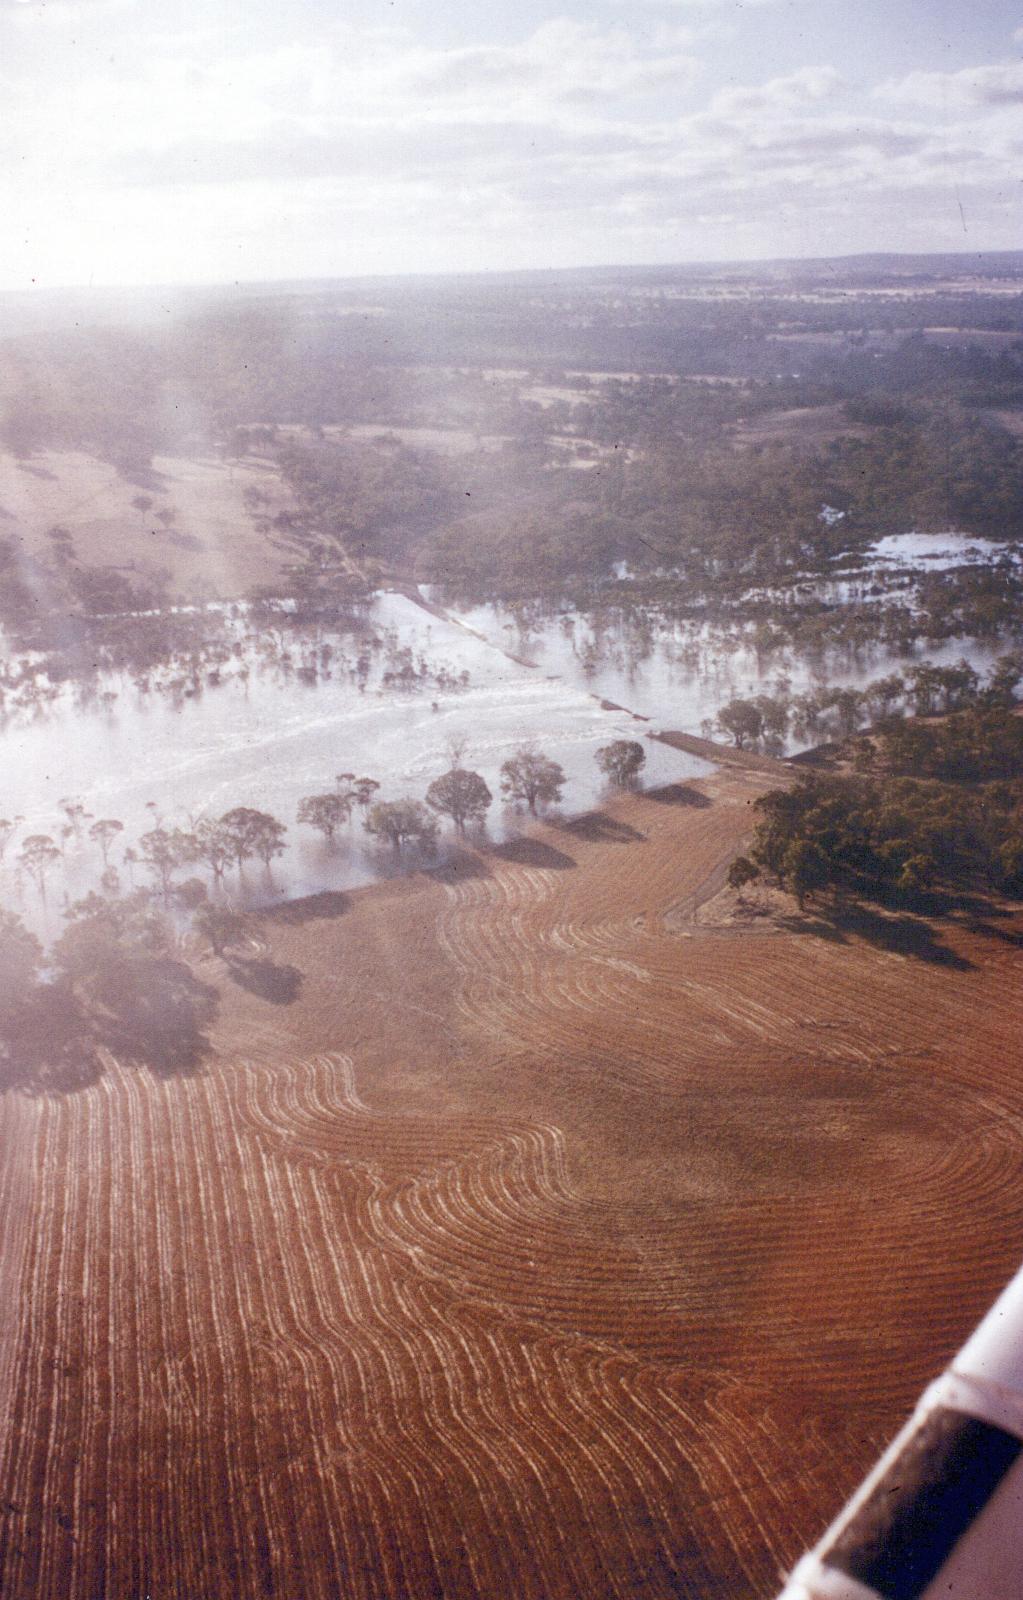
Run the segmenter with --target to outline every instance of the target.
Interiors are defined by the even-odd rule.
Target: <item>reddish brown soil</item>
[[[1009,918],[920,932],[885,923],[857,932],[771,915],[747,930],[709,911],[766,776],[736,769],[658,799],[638,796],[485,859],[470,854],[445,880],[405,880],[266,922],[267,958],[302,970],[302,997],[285,1007],[235,987],[212,959],[203,970],[225,993],[217,1053],[196,1076],[164,1079],[111,1062],[96,1087],[65,1096],[0,1101],[0,1485],[4,1600],[421,1600],[608,1600],[770,1596],[782,1569],[812,1540],[1018,1261],[1023,1228],[1020,959]]]

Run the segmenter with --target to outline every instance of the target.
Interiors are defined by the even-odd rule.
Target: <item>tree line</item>
[[[399,856],[407,847],[434,848],[442,818],[449,820],[458,836],[483,823],[495,797],[483,775],[462,765],[463,746],[452,746],[450,769],[431,782],[422,801],[413,797],[379,798],[380,782],[347,771],[336,774],[335,788],[300,798],[296,821],[319,832],[330,847],[357,810],[362,812],[364,830]],[[237,805],[217,818],[199,818],[189,829],[157,823],[121,854],[133,888],[136,869],[146,870],[166,903],[173,895],[184,904],[199,905],[207,893],[200,879],[175,886],[175,878],[183,869],[200,864],[209,870],[215,886],[221,887],[230,867],[241,873],[249,860],[260,860],[267,871],[285,848],[287,825],[269,811]],[[112,848],[124,833],[124,824],[117,818],[93,818],[80,801],[68,797],[61,803],[65,821],[56,840],[51,834],[31,834],[23,839],[16,861],[45,899],[47,879],[72,842],[90,841],[100,852],[103,868],[100,885],[109,895],[120,892],[120,875],[110,859]],[[560,801],[567,779],[562,766],[532,743],[524,743],[501,764],[500,794],[508,804],[524,806],[532,816]],[[639,741],[615,740],[596,751],[596,762],[610,784],[624,788],[637,783],[646,755]],[[1,860],[22,819],[0,818],[0,856]]]
[[[1023,896],[1023,722],[1014,712],[998,707],[955,714],[942,723],[893,726],[870,741],[872,758],[889,769],[876,774],[806,775],[791,788],[770,791],[755,802],[758,819],[749,853],[732,861],[728,882],[738,890],[764,876],[792,892],[802,906],[811,896],[856,894],[877,898],[893,895],[913,898],[936,888],[995,890],[1016,897]]]

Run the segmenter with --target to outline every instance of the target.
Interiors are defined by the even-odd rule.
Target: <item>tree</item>
[[[49,835],[31,835],[24,840],[19,856],[19,864],[33,877],[42,898],[45,899],[45,882],[46,876],[55,861],[59,859],[61,851]]]
[[[646,759],[644,748],[638,741],[619,739],[596,750],[595,758],[598,766],[611,782],[621,788],[627,788],[635,783]]]
[[[723,707],[718,713],[717,720],[719,727],[732,738],[735,748],[742,749],[761,738],[764,731],[764,719],[762,710],[752,701],[741,699],[734,699]]]
[[[727,886],[739,893],[740,897],[743,889],[760,878],[760,870],[747,856],[739,856],[731,862],[726,877]]]
[[[457,833],[463,833],[468,821],[481,822],[493,799],[490,789],[481,774],[456,766],[429,784],[425,800],[433,810],[452,817]]]
[[[566,779],[564,771],[560,764],[547,757],[532,744],[526,744],[517,748],[513,755],[501,767],[501,792],[512,801],[525,801],[531,814],[535,815],[538,802],[545,805],[559,802]]]
[[[0,1018],[6,1017],[10,1007],[18,1003],[35,982],[42,963],[42,948],[38,940],[28,930],[16,915],[4,909],[0,909]]]
[[[158,826],[139,839],[139,850],[149,869],[159,881],[164,898],[168,899],[174,871],[196,859],[197,849],[195,836],[178,829],[168,830]]]
[[[322,832],[329,843],[333,844],[336,830],[350,818],[354,797],[350,792],[330,792],[304,797],[300,800],[297,813],[298,822],[315,828]]]
[[[107,865],[110,847],[117,835],[123,831],[123,823],[116,819],[108,818],[103,818],[96,821],[89,830],[89,836],[91,840],[99,845],[105,867]]]
[[[80,838],[84,822],[90,819],[91,815],[86,809],[82,802],[72,799],[65,799],[60,801],[61,808],[67,817],[67,826],[76,839]]]
[[[905,860],[896,880],[896,888],[903,893],[914,897],[924,893],[933,887],[937,874],[936,864],[932,857],[925,853],[917,853]]]
[[[391,802],[378,802],[370,808],[364,824],[367,832],[390,843],[396,856],[400,855],[403,845],[413,840],[424,846],[430,845],[436,837],[437,823],[423,803],[412,799],[403,799]]]
[[[0,818],[0,860],[2,860],[8,843],[16,828],[23,818],[19,816],[13,819]]]
[[[124,1058],[144,1062],[161,1071],[193,1070],[208,1048],[202,1029],[214,1018],[217,992],[197,979],[185,964],[174,957],[172,933],[164,917],[152,908],[144,891],[120,900],[110,900],[93,894],[71,908],[66,930],[53,949],[53,963],[58,974],[72,990],[87,1017],[91,1038]]]
[[[984,691],[984,699],[987,704],[1004,707],[1012,707],[1015,703],[1016,691],[1023,676],[1023,651],[1015,651],[1000,656],[991,667]]]
[[[374,795],[380,788],[380,782],[367,777],[361,777],[353,780],[353,789],[356,803],[363,809],[368,807]]]
[[[831,864],[823,849],[814,841],[805,839],[795,839],[786,852],[783,864],[783,877],[789,889],[796,896],[800,911],[804,908],[807,897],[827,886],[832,877]]]
[[[194,930],[207,940],[216,956],[222,955],[225,949],[239,943],[244,934],[245,923],[241,915],[229,908],[206,902],[195,910],[192,920]]]
[[[196,824],[194,835],[196,845],[197,857],[208,864],[217,882],[222,878],[229,861],[234,858],[234,839],[231,831],[223,822],[204,818]]]
[[[240,870],[245,860],[254,855],[258,855],[268,867],[272,858],[282,853],[284,849],[283,838],[287,828],[269,813],[246,807],[236,807],[224,814],[219,820],[228,831],[231,842],[231,852]]]
[[[40,1058],[61,1054],[60,1008],[47,1008],[44,1002],[54,994],[51,986],[40,984],[39,977],[43,959],[42,947],[17,916],[0,908],[0,1082],[5,1086],[18,1080],[19,1072],[31,1065],[38,1066]]]

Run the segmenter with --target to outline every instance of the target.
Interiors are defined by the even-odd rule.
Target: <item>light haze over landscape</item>
[[[878,249],[984,251],[1012,248],[1020,241],[1019,108],[1023,93],[1020,10],[1003,0],[981,6],[869,0],[853,9],[835,0],[636,0],[635,5],[417,4],[172,0],[0,0],[0,73],[4,98],[1,287],[175,283],[856,253]]]

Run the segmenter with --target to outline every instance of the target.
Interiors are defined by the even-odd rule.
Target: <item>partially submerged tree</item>
[[[92,814],[87,811],[85,805],[80,801],[70,798],[59,801],[67,819],[67,825],[76,839],[80,838],[85,822],[91,819]]]
[[[481,822],[493,799],[490,789],[479,773],[456,766],[432,782],[426,792],[426,802],[434,810],[450,817],[459,833],[464,832],[467,822]]]
[[[45,881],[49,870],[60,857],[61,851],[49,835],[29,835],[23,842],[18,859],[20,864],[34,880],[41,897],[45,899]]]
[[[501,792],[509,799],[526,803],[531,814],[536,814],[538,804],[553,804],[559,802],[566,779],[563,768],[530,743],[518,747],[512,756],[501,765]]]
[[[197,857],[208,865],[217,881],[222,878],[228,864],[235,856],[234,837],[230,829],[221,821],[204,818],[197,822],[194,833]]]
[[[380,787],[380,782],[367,777],[360,777],[353,780],[352,787],[356,803],[363,809],[367,808]]]
[[[224,814],[219,820],[229,832],[232,854],[240,870],[245,860],[255,855],[263,860],[268,869],[272,858],[284,852],[283,838],[287,828],[270,814],[256,809],[245,807],[236,807]]]
[[[109,851],[114,840],[123,830],[124,824],[115,818],[102,818],[93,823],[89,831],[89,837],[93,842],[98,844],[102,855],[104,866],[108,864]]]
[[[315,828],[322,832],[329,843],[333,843],[337,829],[350,818],[354,799],[354,794],[342,790],[304,797],[298,802],[297,821]]]
[[[174,872],[196,859],[197,849],[195,836],[178,829],[169,830],[158,826],[139,839],[139,848],[142,858],[159,883],[164,899],[169,897]]]
[[[598,766],[612,784],[625,789],[635,783],[646,759],[644,748],[638,741],[620,739],[598,749],[595,757]]]
[[[434,842],[437,832],[437,822],[422,802],[410,798],[387,802],[378,802],[370,808],[364,824],[367,832],[390,843],[396,856],[400,855],[403,845],[413,841],[422,846],[429,846]]]
[[[764,718],[762,709],[753,701],[744,699],[734,699],[721,708],[717,715],[718,726],[731,738],[737,749],[743,749],[757,741],[764,734]]]

